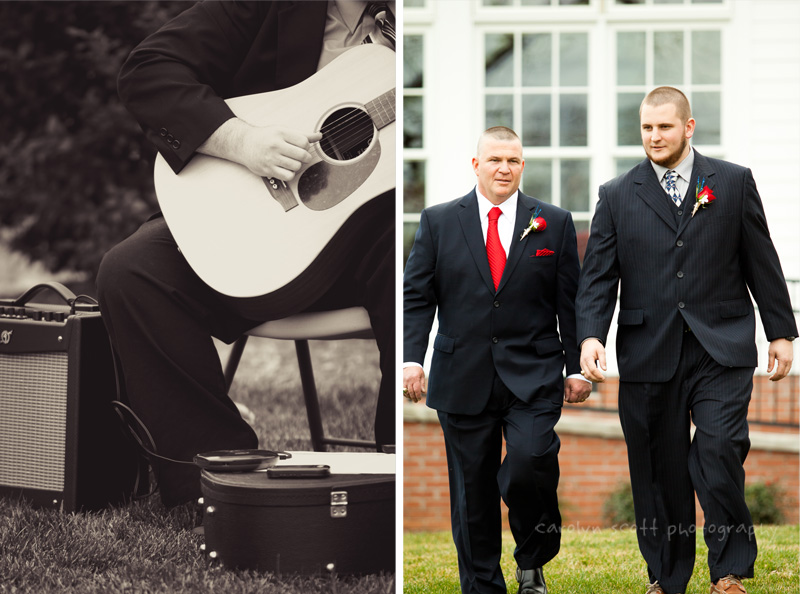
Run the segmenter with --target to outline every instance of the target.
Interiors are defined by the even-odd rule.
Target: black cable
[[[115,411],[125,426],[127,427],[130,434],[144,453],[149,456],[173,463],[194,465],[194,461],[182,461],[163,456],[153,451],[157,449],[151,434],[140,418],[136,415],[132,409],[123,403],[115,400],[110,403],[115,407]],[[123,413],[123,411],[133,419],[138,426],[138,430],[144,433],[149,443],[149,447],[145,444],[137,431],[132,428],[130,423]]]

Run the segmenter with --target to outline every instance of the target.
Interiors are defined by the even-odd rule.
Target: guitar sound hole
[[[339,161],[344,161],[354,159],[368,149],[374,136],[373,122],[367,113],[360,109],[354,108],[342,108],[329,115],[325,120],[321,128],[323,137],[320,141],[320,147],[325,154],[332,159]]]

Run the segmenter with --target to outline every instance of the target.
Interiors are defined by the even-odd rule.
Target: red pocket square
[[[555,252],[551,250],[547,249],[537,249],[536,254],[531,256],[532,257],[545,256],[549,256],[554,255]]]

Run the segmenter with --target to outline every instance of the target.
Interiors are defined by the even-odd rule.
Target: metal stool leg
[[[315,451],[327,451],[326,445],[337,445],[373,449],[377,448],[376,442],[367,440],[333,437],[326,437],[324,433],[319,402],[314,378],[308,340],[295,340],[301,379],[311,435],[312,446]]]
[[[327,451],[327,445],[339,445],[371,449],[375,449],[377,444],[373,441],[356,439],[325,437],[317,391],[313,371],[308,340],[294,340],[295,344],[304,399],[310,431],[312,447],[314,451]],[[229,391],[248,339],[248,335],[242,335],[233,345],[225,365],[224,372],[226,386]]]
[[[310,355],[309,345],[307,340],[296,340],[295,343],[303,391],[311,436],[312,446],[315,451],[326,451],[324,434],[318,398]]]
[[[226,363],[224,370],[224,376],[226,388],[229,391],[231,386],[249,336],[243,335],[234,342]]]

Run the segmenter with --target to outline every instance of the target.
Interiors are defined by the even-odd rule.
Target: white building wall
[[[800,279],[800,33],[800,2],[788,0],[734,0],[729,59],[725,75],[730,89],[730,112],[725,114],[732,138],[729,144],[729,160],[750,167],[753,171],[765,208],[772,235],[780,256],[785,275],[791,279]]]

